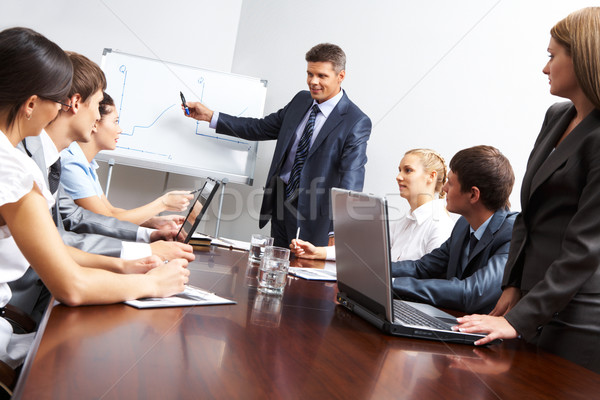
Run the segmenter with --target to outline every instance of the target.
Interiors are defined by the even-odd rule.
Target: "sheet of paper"
[[[211,244],[216,245],[222,247],[227,247],[231,249],[241,250],[246,251],[250,251],[250,243],[248,242],[231,239],[225,238],[217,238],[213,239]]]
[[[165,298],[149,298],[127,301],[124,303],[137,308],[179,307],[186,306],[206,305],[235,304],[237,302],[223,298],[214,294],[201,289],[186,285],[184,292]]]
[[[289,267],[289,273],[298,277],[309,280],[332,281],[337,281],[336,272],[328,270],[315,268],[309,268]]]
[[[192,235],[192,239],[201,239],[208,238],[212,240],[210,244],[214,245],[227,248],[239,250],[248,251],[250,250],[250,242],[241,241],[227,238],[219,237],[221,238],[215,238],[211,236],[202,233],[196,232]]]

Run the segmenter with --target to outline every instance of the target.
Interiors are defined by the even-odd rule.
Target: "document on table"
[[[196,239],[209,238],[211,239],[211,244],[216,246],[228,248],[234,250],[250,251],[250,243],[248,242],[231,239],[225,238],[212,237],[212,236],[200,233],[195,233],[192,235],[192,239]]]
[[[298,277],[309,280],[330,281],[336,281],[337,279],[335,271],[328,270],[315,268],[309,268],[289,267],[289,273]]]
[[[171,297],[163,298],[149,298],[127,301],[124,303],[137,308],[183,307],[181,306],[211,305],[236,304],[236,302],[216,295],[213,293],[186,284],[184,291]]]

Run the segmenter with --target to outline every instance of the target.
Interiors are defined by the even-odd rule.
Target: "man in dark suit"
[[[188,103],[191,117],[208,122],[217,132],[250,140],[277,140],[276,146],[268,176],[261,208],[259,225],[260,229],[271,219],[271,233],[277,246],[287,247],[296,234],[297,228],[301,229],[301,238],[320,246],[332,243],[333,226],[330,208],[330,188],[337,187],[358,191],[363,189],[366,155],[366,147],[371,131],[371,121],[348,97],[340,87],[345,75],[345,54],[339,46],[325,43],[315,46],[306,53],[308,91],[299,92],[284,108],[261,119],[236,117],[212,111],[200,103],[194,102]]]
[[[508,211],[509,198],[514,182],[514,173],[508,160],[496,149],[490,146],[477,146],[459,151],[451,160],[448,180],[443,189],[447,194],[447,210],[461,215],[448,240],[437,249],[417,260],[395,262],[392,269],[394,293],[402,297],[469,313],[488,313],[501,295],[501,282],[508,255],[513,226],[516,214]]]

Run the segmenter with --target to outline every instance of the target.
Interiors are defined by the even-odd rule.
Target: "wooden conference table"
[[[15,393],[15,398],[36,399],[268,399],[275,398],[298,399],[432,399],[597,398],[600,391],[600,375],[514,339],[486,348],[388,336],[335,303],[336,284],[289,278],[283,298],[265,296],[256,291],[256,269],[247,269],[247,253],[211,247],[210,252],[196,252],[196,261],[190,263],[191,283],[237,301],[235,305],[139,310],[123,304],[72,308],[57,305],[48,310],[47,321],[41,328],[31,357],[27,360]],[[305,266],[323,267],[325,262],[305,261]]]

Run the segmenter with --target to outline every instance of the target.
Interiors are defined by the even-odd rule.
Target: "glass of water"
[[[249,261],[256,263],[260,263],[264,252],[265,247],[273,245],[273,238],[259,234],[252,234],[250,244]]]
[[[284,248],[273,246],[267,246],[260,264],[258,279],[259,286],[258,290],[262,293],[271,294],[282,294],[286,285],[289,263],[290,250]]]

